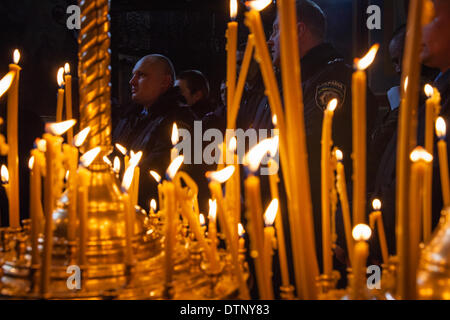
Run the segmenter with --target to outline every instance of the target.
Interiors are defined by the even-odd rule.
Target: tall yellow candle
[[[278,208],[275,220],[275,226],[277,235],[278,253],[280,265],[282,285],[286,287],[290,285],[289,275],[285,242],[283,222],[279,205]],[[272,199],[279,199],[278,185],[279,179],[277,172],[278,172],[278,166],[275,161],[271,159],[268,164],[270,170],[272,174],[269,175],[269,180],[271,195]]]
[[[164,199],[165,203],[164,208],[166,216],[165,219],[166,224],[165,231],[165,238],[164,242],[165,248],[165,258],[164,262],[165,268],[165,281],[166,285],[170,285],[172,281],[173,277],[173,253],[175,248],[176,236],[177,220],[177,216],[175,194],[175,188],[173,182],[164,181],[162,186],[164,190]]]
[[[236,80],[236,67],[237,42],[238,24],[235,20],[237,13],[237,0],[230,0],[230,16],[232,20],[228,24],[226,33],[227,43],[227,108],[227,124],[231,124],[232,107],[235,90]]]
[[[410,162],[409,157],[412,150],[416,145],[417,117],[418,96],[419,92],[420,64],[419,58],[422,35],[422,19],[425,12],[423,0],[410,1],[408,16],[407,28],[402,68],[402,82],[405,88],[402,92],[399,112],[396,165],[396,219],[397,253],[399,262],[397,282],[397,297],[401,299],[406,299],[410,298],[412,293],[409,292],[407,275],[409,267],[408,246],[407,227],[410,213],[409,204],[409,196]]]
[[[208,217],[209,221],[208,228],[208,237],[210,241],[211,251],[211,255],[215,257],[217,256],[217,233],[216,224],[217,204],[217,200],[212,201],[214,200],[209,199],[209,213]]]
[[[18,168],[19,164],[18,147],[18,111],[19,106],[18,102],[19,98],[19,83],[21,67],[18,64],[20,57],[20,52],[16,49],[14,52],[14,63],[9,65],[10,72],[14,72],[15,74],[13,81],[8,92],[7,109],[7,140],[9,148],[8,157],[8,164],[10,180],[9,181],[10,194],[9,199],[9,225],[13,228],[20,228],[19,213],[20,212],[19,199],[19,173]]]
[[[63,120],[63,115],[62,117],[63,112],[64,100],[64,87],[63,89],[64,81],[63,75],[64,73],[64,67],[63,69],[62,67],[58,69],[57,76],[58,89],[57,96],[56,118],[56,122],[62,122]]]
[[[348,253],[351,267],[353,264],[353,253],[354,245],[352,235],[352,225],[350,213],[350,209],[348,199],[345,175],[345,169],[343,163],[343,153],[338,148],[335,152],[337,163],[336,167],[337,175],[336,187],[338,192],[341,205],[344,225],[345,235]]]
[[[126,241],[125,252],[125,263],[128,265],[132,265],[135,263],[133,249],[134,224],[135,210],[132,197],[134,196],[133,194],[128,192],[134,192],[132,188],[135,172],[135,167],[132,165],[130,165],[125,172],[122,183],[122,189],[124,192],[123,197],[125,221],[125,237]]]
[[[77,202],[76,198],[77,194],[77,178],[78,156],[78,149],[74,147],[64,143],[63,148],[63,152],[69,167],[68,194],[69,198],[68,211],[68,240],[73,242],[76,238],[76,233],[77,217],[76,213],[77,211],[76,206]]]
[[[373,218],[374,222],[375,223],[377,223],[378,235],[382,254],[383,262],[386,265],[388,262],[389,255],[388,250],[386,238],[382,216],[381,207],[381,201],[378,199],[374,199],[372,202],[372,206],[374,211],[370,214]],[[374,223],[373,227],[371,226],[372,230],[375,226],[375,225]]]
[[[39,209],[41,205],[41,173],[40,168],[41,164],[39,162],[40,158],[38,155],[39,151],[35,149],[31,151],[31,157],[29,161],[30,177],[30,206],[31,232],[31,245],[32,249],[31,254],[32,255],[31,264],[33,266],[39,264],[38,238],[39,234],[39,227],[40,223],[39,218]]]
[[[66,112],[66,120],[72,119],[72,77],[70,73],[70,66],[67,62],[64,67],[65,74],[64,78],[65,84],[65,92]],[[70,128],[67,133],[67,140],[69,145],[72,145],[73,141],[73,128]]]
[[[353,216],[353,224],[356,225],[365,222],[366,178],[366,138],[367,134],[366,127],[366,93],[367,79],[365,70],[374,60],[379,47],[376,43],[369,51],[366,56],[361,59],[355,59],[355,67],[357,68],[352,77],[352,120],[353,154]]]
[[[354,249],[353,279],[352,294],[352,299],[357,300],[366,298],[365,292],[366,284],[366,264],[369,251],[368,245],[366,241],[370,238],[372,232],[371,231],[370,227],[364,224],[357,224],[353,229],[352,234],[355,242]]]
[[[275,232],[273,225],[278,209],[278,199],[273,199],[266,210],[264,217],[265,224],[264,231],[264,244],[263,259],[265,268],[264,277],[266,282],[267,292],[267,299],[273,299],[274,297],[272,281],[272,267],[273,247]]]
[[[332,99],[328,104],[327,108],[324,113],[324,117],[322,127],[322,139],[321,144],[322,148],[321,153],[321,193],[322,225],[322,239],[324,274],[331,276],[333,267],[332,262],[332,257],[333,253],[331,248],[332,244],[331,233],[331,209],[330,205],[331,181],[331,176],[332,172],[331,167],[332,128],[332,121],[335,109],[338,103],[337,99]]]
[[[448,164],[447,145],[445,140],[446,132],[446,125],[445,121],[442,117],[438,117],[436,121],[436,133],[439,139],[438,143],[439,165],[440,169],[441,185],[443,201],[444,208],[450,206],[450,198],[449,173]]]
[[[87,252],[88,230],[88,186],[84,185],[78,186],[77,195],[77,207],[79,218],[80,223],[79,224],[79,264],[82,266],[87,266]]]

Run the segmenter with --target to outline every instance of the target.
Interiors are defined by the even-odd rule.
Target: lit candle
[[[424,177],[427,166],[432,162],[433,158],[423,147],[416,147],[410,155],[410,159],[412,162],[410,177],[409,210],[408,221],[406,225],[407,227],[403,236],[407,240],[408,246],[407,262],[407,267],[405,271],[405,278],[406,282],[405,287],[408,294],[408,299],[416,299],[416,291],[417,271],[419,260],[420,250],[419,246],[420,242],[421,218],[420,214],[423,207],[422,196]]]
[[[438,117],[436,121],[436,134],[439,138],[438,145],[439,165],[440,169],[441,185],[442,190],[443,204],[444,208],[450,206],[450,194],[449,177],[448,160],[447,149],[447,145],[445,140],[446,132],[446,125],[445,121],[442,117]]]
[[[56,122],[61,122],[63,121],[62,117],[64,101],[64,81],[63,77],[64,71],[64,67],[63,69],[62,67],[58,69],[57,76],[58,89],[57,94],[57,99],[56,118]]]
[[[411,1],[409,7],[403,63],[402,66],[402,77],[401,81],[404,85],[404,89],[401,96],[401,103],[399,110],[398,130],[396,160],[396,219],[397,253],[399,261],[397,283],[397,297],[401,299],[408,299],[414,297],[415,293],[409,291],[408,284],[407,273],[409,268],[408,261],[409,261],[408,254],[409,240],[404,235],[408,233],[407,228],[410,212],[409,206],[410,168],[410,162],[409,157],[411,152],[416,145],[417,129],[417,109],[419,98],[420,61],[419,57],[422,35],[422,19],[425,12],[423,6],[424,1]],[[408,79],[408,85],[406,85],[406,79]]]
[[[371,226],[372,230],[375,226],[375,223],[377,223],[379,241],[382,254],[383,262],[385,265],[388,263],[388,259],[389,255],[388,250],[386,238],[382,216],[381,207],[381,201],[378,199],[374,199],[372,202],[372,206],[374,211],[370,214],[370,218],[373,219],[373,223],[372,221]]]
[[[438,90],[434,89],[431,85],[427,84],[424,89],[427,96],[426,105],[425,128],[425,150],[432,155],[434,154],[434,124],[436,119],[439,114],[441,108],[440,103],[440,95]],[[425,175],[423,200],[424,204],[423,213],[423,238],[424,242],[428,242],[431,232],[431,223],[432,201],[432,165],[427,167]]]
[[[122,183],[123,198],[123,202],[125,211],[125,233],[126,237],[125,258],[125,263],[128,265],[132,265],[135,263],[135,259],[133,251],[134,222],[135,210],[134,206],[132,206],[132,199],[131,201],[132,194],[129,194],[130,188],[133,182],[134,174],[134,166],[129,166],[125,172]]]
[[[121,152],[124,157],[124,167],[126,168],[128,167],[129,157],[127,154],[127,149],[121,145],[117,143],[116,142],[115,146],[119,151],[120,152]]]
[[[38,240],[40,220],[39,213],[39,209],[41,206],[41,164],[39,163],[40,157],[38,154],[40,152],[36,149],[31,150],[31,157],[29,161],[30,177],[30,206],[31,232],[31,246],[32,248],[31,253],[32,257],[31,264],[32,266],[36,266],[39,262]]]
[[[179,141],[179,134],[178,129],[176,123],[173,123],[172,133],[171,138],[172,146],[173,146],[171,150],[171,161],[173,161],[178,155],[178,149],[174,147],[176,146],[176,145]]]
[[[19,207],[19,173],[18,168],[19,164],[18,149],[18,115],[19,85],[19,81],[21,68],[18,64],[20,59],[20,52],[16,49],[14,52],[14,63],[9,65],[10,72],[14,72],[15,75],[8,93],[7,108],[7,137],[9,149],[8,156],[8,165],[10,178],[9,215],[9,225],[13,228],[20,228]]]
[[[156,215],[155,214],[157,206],[156,201],[155,199],[151,199],[150,202],[150,207],[149,205],[150,211],[150,216]]]
[[[158,184],[158,188],[157,186],[158,192],[158,200],[160,208],[160,211],[162,211],[164,203],[163,200],[163,195],[161,182],[162,180],[160,175],[156,172],[152,170],[149,171],[149,172],[156,181]]]
[[[278,209],[278,199],[273,199],[267,208],[264,217],[265,224],[264,231],[264,245],[263,258],[265,269],[265,278],[267,290],[267,299],[273,299],[272,272],[272,267],[273,247],[275,231],[273,225]]]
[[[332,244],[331,235],[331,209],[330,205],[331,181],[331,176],[332,172],[331,167],[332,128],[332,121],[334,113],[338,103],[337,99],[332,99],[328,104],[327,108],[324,113],[324,117],[322,127],[322,139],[321,144],[322,148],[321,155],[321,188],[322,230],[322,239],[323,255],[324,269],[323,271],[325,275],[331,276],[333,266],[332,263],[332,257],[333,253],[331,248]]]
[[[230,0],[230,16],[231,20],[228,24],[226,33],[227,43],[227,124],[231,124],[231,120],[233,100],[235,90],[236,74],[236,65],[237,43],[238,23],[235,21],[237,13],[237,0]]]
[[[72,77],[70,73],[70,66],[67,62],[64,67],[65,74],[64,78],[65,84],[65,89],[66,115],[66,120],[71,119],[72,119]],[[72,145],[73,139],[73,127],[68,130],[67,136],[67,140],[69,145]]]
[[[238,226],[239,244],[239,251],[240,253],[245,251],[245,238],[244,240],[245,231],[241,223],[239,223]]]
[[[367,78],[365,70],[368,68],[375,58],[379,45],[376,43],[362,59],[355,59],[355,66],[357,70],[353,73],[352,80],[352,113],[353,159],[353,178],[354,182],[353,193],[353,221],[354,225],[360,224],[365,222],[366,179],[366,134],[366,96]]]
[[[363,299],[367,296],[365,294],[366,282],[366,263],[369,252],[369,248],[366,241],[370,238],[372,232],[369,226],[365,224],[357,224],[353,229],[352,234],[355,242],[354,251],[353,278],[353,294],[352,298],[355,300],[359,299]]]
[[[214,257],[218,256],[217,255],[217,237],[216,222],[217,204],[217,200],[212,201],[214,200],[209,199],[209,213],[208,217],[209,221],[208,228],[208,237],[210,241],[211,251],[211,255]]]
[[[351,267],[353,264],[353,248],[354,246],[351,232],[352,232],[351,224],[352,225],[350,214],[350,210],[347,191],[345,175],[345,169],[343,163],[343,153],[338,148],[335,152],[337,163],[336,169],[337,173],[337,180],[336,182],[342,210],[344,226],[346,241],[350,263]]]
[[[278,253],[281,273],[282,285],[286,287],[290,285],[287,258],[285,241],[284,234],[284,230],[282,218],[279,205],[278,208],[275,220],[276,234],[277,232]],[[272,199],[279,199],[278,185],[279,179],[277,172],[278,172],[278,166],[276,162],[271,158],[268,163],[270,171],[269,180],[271,195]]]
[[[4,93],[8,91],[12,84],[16,73],[15,71],[9,71],[0,81],[0,97],[2,97]]]
[[[9,202],[10,195],[9,176],[9,172],[6,166],[2,164],[1,169],[1,178],[2,184],[5,189],[5,191]]]
[[[240,168],[237,155],[235,153],[237,146],[237,141],[236,137],[232,137],[228,145],[228,150],[232,157],[232,164],[234,167],[234,172],[232,176],[226,183],[226,194],[227,210],[229,213],[230,220],[232,227],[232,232],[235,233],[237,232],[237,227],[238,221],[241,221],[241,203],[240,198],[241,194],[240,177]],[[228,158],[227,161],[228,164]]]

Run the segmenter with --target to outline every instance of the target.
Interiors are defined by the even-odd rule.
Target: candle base
[[[334,270],[333,270],[331,275],[325,274],[320,275],[317,279],[317,286],[319,289],[319,300],[321,296],[326,299],[327,294],[331,291],[335,289],[338,281],[340,279],[340,275],[338,271]]]
[[[294,293],[295,289],[294,286],[290,285],[286,285],[288,286],[280,286],[280,295],[281,299],[286,300],[294,300]]]

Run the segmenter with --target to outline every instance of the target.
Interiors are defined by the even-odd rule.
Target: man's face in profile
[[[271,35],[268,41],[269,50],[270,50],[272,57],[273,64],[276,66],[280,66],[280,44],[279,23],[279,17],[278,14],[273,24],[272,34]]]

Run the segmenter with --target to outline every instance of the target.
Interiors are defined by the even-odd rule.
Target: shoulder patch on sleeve
[[[345,100],[346,90],[346,85],[338,81],[333,80],[329,81],[319,84],[316,88],[315,98],[316,104],[321,110],[325,110],[329,101],[334,98],[338,99],[338,107],[342,105],[343,101]]]

